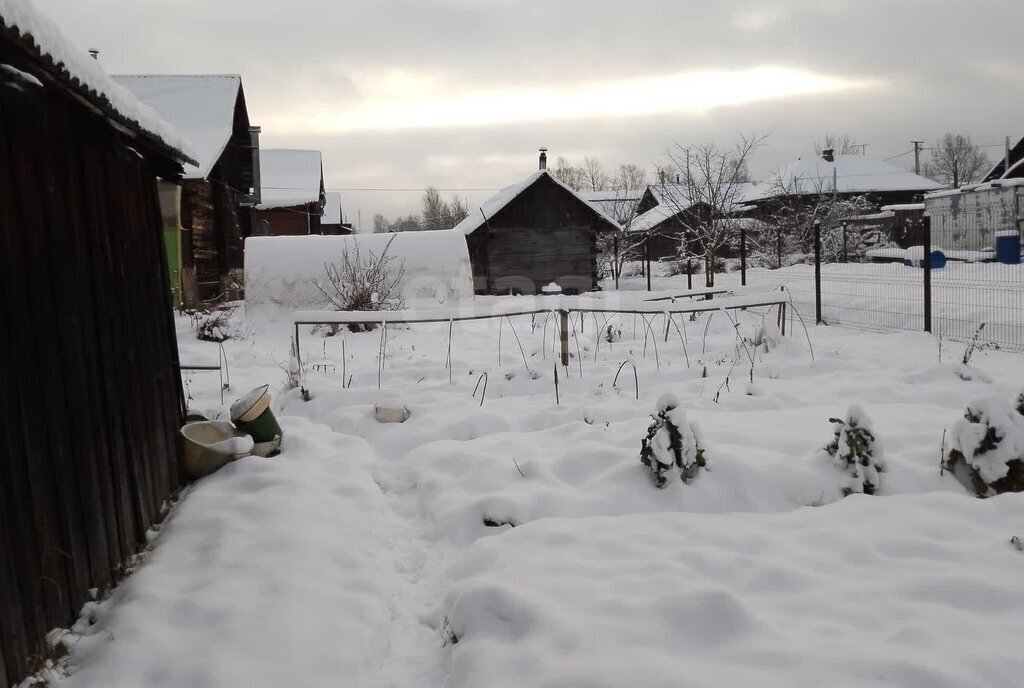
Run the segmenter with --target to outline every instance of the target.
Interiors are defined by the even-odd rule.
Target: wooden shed
[[[240,272],[243,266],[243,238],[251,233],[251,209],[259,199],[260,176],[259,161],[259,128],[250,124],[241,77],[233,74],[206,75],[122,75],[113,77],[115,81],[126,88],[184,135],[196,150],[198,164],[185,166],[178,204],[164,202],[164,212],[170,233],[180,224],[181,235],[179,242],[168,241],[170,251],[180,249],[180,259],[171,263],[181,263],[184,301],[187,305],[233,297],[234,285],[243,282]],[[173,199],[173,190],[164,189],[164,198]]]
[[[167,500],[178,487],[179,430],[183,417],[183,402],[156,179],[179,179],[183,163],[194,163],[178,133],[104,74],[99,64],[62,39],[57,27],[25,0],[0,3],[0,355],[4,393],[0,394],[0,687],[14,686],[49,656],[46,633],[72,625],[93,590],[106,591],[119,579],[131,557],[146,545],[146,531],[164,515]]]
[[[296,236],[323,233],[321,223],[327,198],[324,183],[321,152],[316,150],[270,149],[260,151],[261,167],[261,199],[254,212],[253,219],[254,234],[262,236]]]
[[[598,287],[596,238],[598,232],[620,230],[614,220],[544,170],[540,170],[522,182],[503,190],[470,213],[456,228],[466,235],[472,265],[475,291],[479,294],[534,294],[550,283],[557,283],[565,293],[575,294],[593,290]]]

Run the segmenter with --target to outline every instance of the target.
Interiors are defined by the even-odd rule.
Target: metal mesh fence
[[[1024,267],[1021,263],[1021,235],[1017,219],[992,207],[969,212],[960,207],[928,213],[917,212],[899,221],[892,213],[881,213],[875,218],[862,218],[837,227],[817,229],[813,280],[793,280],[789,286],[795,297],[814,307],[820,322],[878,331],[922,331],[927,329],[945,339],[967,341],[980,331],[979,340],[995,348],[1024,352]]]

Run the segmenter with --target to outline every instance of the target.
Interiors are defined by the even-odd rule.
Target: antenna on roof
[[[94,60],[98,60],[99,52],[99,50],[95,49],[89,49],[88,52],[90,55]]]

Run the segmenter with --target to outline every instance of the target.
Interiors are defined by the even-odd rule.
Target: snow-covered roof
[[[749,200],[761,200],[780,195],[783,188],[790,195],[812,195],[835,192],[845,194],[871,193],[901,191],[927,192],[943,188],[941,184],[888,163],[860,155],[837,155],[832,163],[819,157],[802,158],[792,163],[780,173],[774,183],[758,184],[760,197]]]
[[[235,109],[241,86],[241,76],[227,74],[223,75],[118,75],[113,77],[116,82],[126,88],[170,122],[188,138],[198,157],[198,165],[185,167],[185,178],[206,179],[229,142],[234,131]]]
[[[882,212],[889,211],[915,211],[919,210],[921,211],[925,210],[925,203],[913,203],[911,204],[896,204],[886,205],[881,208]]]
[[[652,194],[659,205],[672,205],[678,208],[685,208],[689,205],[687,188],[685,184],[667,183],[665,184],[656,184],[649,187]],[[743,182],[735,185],[731,190],[733,196],[731,207],[723,210],[730,212],[737,212],[752,201],[761,199],[767,186],[763,183],[751,182]],[[729,191],[723,185],[723,190]]]
[[[322,160],[320,151],[312,150],[282,149],[260,150],[261,201],[257,208],[268,209],[303,205],[320,202],[322,185]]]
[[[40,11],[28,0],[0,0],[0,33],[10,35],[23,46],[29,59],[33,60],[50,76],[75,92],[100,111],[126,128],[150,140],[179,161],[194,162],[195,154],[185,137],[153,110],[108,76],[97,61],[86,52],[69,42],[55,23]]]
[[[678,212],[675,207],[668,204],[663,204],[657,206],[635,218],[628,228],[628,232],[645,232],[655,228],[659,225],[675,216]]]
[[[619,224],[607,213],[595,203],[590,202],[580,194],[555,178],[546,169],[535,172],[519,183],[506,187],[490,198],[478,207],[471,210],[468,216],[453,228],[467,235],[471,234],[481,227],[488,220],[503,209],[508,204],[540,179],[545,176],[571,194],[614,227],[618,228]]]
[[[342,200],[340,192],[327,191],[326,194],[326,202],[321,220],[321,224],[342,224]]]

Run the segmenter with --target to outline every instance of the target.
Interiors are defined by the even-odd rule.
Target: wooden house
[[[725,209],[712,209],[705,203],[691,202],[685,185],[667,182],[649,186],[640,197],[637,208],[637,216],[626,230],[631,234],[641,233],[645,238],[645,255],[649,255],[652,260],[671,260],[679,257],[685,239],[690,242],[689,251],[692,255],[701,253],[690,228],[697,220],[706,221],[716,217],[723,220],[730,217],[737,226],[745,221],[744,215],[749,211],[748,200],[758,193],[758,185],[751,183],[736,184],[731,190],[732,200]],[[730,245],[723,248],[720,255],[726,257],[732,254],[737,248]]]
[[[321,226],[322,234],[327,235],[348,235],[353,233],[350,225],[343,222],[342,198],[340,192],[327,191],[326,194],[326,200],[321,219]]]
[[[1024,178],[1024,138],[1021,138],[1017,143],[1008,149],[1006,154],[999,159],[982,179],[980,183],[984,183],[1007,179],[1017,179]]]
[[[746,200],[748,204],[756,206],[763,212],[770,212],[772,206],[784,201],[793,202],[803,200],[810,202],[826,196],[845,200],[863,196],[877,208],[888,205],[920,203],[924,194],[945,188],[941,184],[886,162],[873,159],[863,155],[836,155],[827,150],[822,155],[798,159],[781,171],[772,181],[759,184],[759,189]]]
[[[574,294],[596,289],[598,280],[596,239],[599,232],[620,231],[615,221],[570,188],[555,179],[543,168],[521,182],[504,189],[481,206],[470,211],[469,216],[454,228],[466,234],[472,267],[475,292],[481,294],[537,294],[549,283],[557,283],[565,293]]]
[[[254,233],[263,236],[291,236],[315,234],[322,234],[321,222],[326,202],[321,153],[315,150],[272,149],[261,151],[261,199],[253,215]]]
[[[241,77],[237,75],[121,75],[113,78],[185,135],[196,151],[199,163],[185,166],[178,206],[174,205],[175,189],[164,189],[164,209],[168,232],[173,232],[175,223],[181,227],[178,245],[169,237],[168,246],[173,267],[175,249],[180,245],[181,282],[186,305],[193,306],[200,302],[232,297],[233,286],[242,282],[239,272],[243,266],[243,238],[250,234],[251,207],[259,200],[260,175],[259,164],[259,128],[250,124]]]
[[[0,349],[3,361],[0,432],[0,687],[15,686],[52,653],[46,639],[50,629],[71,627],[94,590],[107,591],[147,540],[146,533],[164,515],[167,501],[178,486],[179,429],[183,419],[183,400],[156,179],[176,180],[194,160],[183,137],[110,79],[95,61],[62,38],[58,28],[26,0],[0,3]]]

